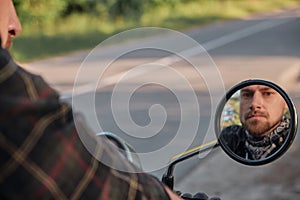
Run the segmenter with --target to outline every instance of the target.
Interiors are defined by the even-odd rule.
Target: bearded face
[[[265,116],[261,116],[259,117],[255,117],[247,118],[244,123],[245,128],[251,133],[258,136],[262,135],[270,130],[274,125],[270,124],[270,123]]]
[[[242,123],[248,131],[252,134],[256,136],[262,136],[266,135],[276,128],[280,124],[284,111],[287,106],[283,98],[273,89],[266,86],[260,85],[254,85],[243,88],[241,91],[240,104],[240,118]]]

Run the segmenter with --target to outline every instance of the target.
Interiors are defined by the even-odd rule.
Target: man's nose
[[[250,105],[250,109],[255,110],[255,109],[259,109],[261,108],[263,99],[260,93],[256,92],[253,94],[252,100]]]
[[[10,12],[10,16],[9,20],[8,29],[9,34],[14,37],[20,34],[22,30],[22,28],[21,24],[17,15],[14,7],[12,3],[11,5],[11,8],[12,12]]]

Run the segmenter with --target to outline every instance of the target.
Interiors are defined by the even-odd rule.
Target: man
[[[280,94],[270,87],[263,85],[251,85],[240,90],[240,113],[239,115],[242,126],[234,125],[227,127],[221,132],[221,138],[228,146],[232,150],[238,155],[246,159],[257,160],[265,158],[271,155],[279,149],[283,143],[289,131],[289,119],[283,115],[287,107],[286,103]]]
[[[70,106],[59,101],[58,94],[44,82],[41,77],[28,73],[14,62],[7,50],[12,44],[13,38],[20,34],[22,29],[13,4],[11,0],[0,0],[0,199],[82,199],[92,199],[117,200],[126,199],[161,200],[166,199],[177,200],[181,199],[153,176],[143,173],[128,173],[136,170],[134,166],[122,157],[109,142],[102,137],[96,139],[79,115],[74,115],[76,119],[76,129],[74,123],[74,119]],[[200,200],[220,200],[216,197],[209,198],[203,193],[198,193],[193,196],[189,194],[181,196],[185,199]],[[78,131],[85,132],[85,141],[92,147],[95,158],[88,152],[78,136]],[[119,171],[110,166],[117,166],[125,170]],[[102,159],[106,160],[105,164],[98,161]]]
[[[11,0],[0,0],[0,35],[1,39],[0,58],[0,199],[119,199],[180,199],[155,178],[149,175],[141,173],[131,173],[119,171],[103,164],[96,159],[86,150],[78,136],[71,110],[69,106],[59,101],[58,94],[45,83],[42,78],[29,73],[18,66],[12,59],[7,50],[12,45],[12,39],[21,32],[21,26]],[[93,137],[87,134],[86,138],[98,153],[99,158],[105,157],[113,163],[117,163],[129,169],[135,168],[115,152],[108,142],[101,139],[97,143]],[[83,122],[77,127],[88,132]]]

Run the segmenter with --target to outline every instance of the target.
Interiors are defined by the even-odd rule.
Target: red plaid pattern
[[[160,200],[169,198],[160,182],[155,178],[149,175],[141,173],[138,174],[118,171],[103,164],[93,157],[86,149],[82,143],[75,128],[73,115],[69,106],[59,101],[58,94],[45,83],[41,77],[29,73],[16,65],[5,50],[0,49],[0,156],[0,199],[108,199],[156,199]],[[131,164],[121,158],[107,142],[102,140],[97,141],[87,133],[87,139],[92,146],[95,153],[99,159],[104,157],[114,163],[127,167],[129,171],[133,168]],[[78,128],[87,132],[88,130],[80,116],[78,116],[79,126]]]

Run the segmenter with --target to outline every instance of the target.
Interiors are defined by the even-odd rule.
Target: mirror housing
[[[260,80],[256,79],[254,80],[247,80],[240,83],[231,88],[226,94],[221,101],[218,106],[217,111],[215,117],[215,132],[218,139],[218,142],[227,155],[228,155],[237,162],[248,165],[261,165],[269,163],[280,157],[284,153],[285,153],[292,143],[295,137],[297,130],[297,114],[296,109],[292,101],[283,89],[282,89],[277,85],[271,82],[264,80]],[[233,115],[235,111],[224,111],[226,105],[232,97],[237,98],[236,95],[241,100],[241,98],[248,98],[249,95],[255,95],[251,93],[244,92],[244,88],[248,88],[253,87],[265,88],[272,88],[269,90],[275,91],[282,97],[285,102],[288,109],[289,122],[288,133],[284,135],[284,139],[280,138],[282,140],[283,140],[280,146],[277,145],[278,149],[274,149],[275,152],[269,154],[265,157],[263,157],[256,159],[241,156],[236,150],[231,147],[235,145],[229,145],[230,142],[226,141],[227,136],[231,134],[231,133],[225,133],[227,129],[222,127],[222,117],[224,120],[224,112],[226,112],[231,119],[241,118],[242,114],[241,113]],[[258,146],[252,146],[253,143],[247,142],[251,136],[251,142],[253,141],[252,138],[256,139],[259,138],[263,138],[267,135],[257,137],[257,135],[253,136],[249,130],[247,130],[247,124],[244,119],[244,123],[234,124],[234,126],[230,131],[235,130],[235,138],[237,138],[239,151],[243,148],[241,151],[245,151],[247,155],[251,153],[261,151],[266,149],[269,150],[268,147],[260,146],[261,148],[254,149]],[[256,122],[260,120],[260,117],[254,114],[248,114],[250,119],[252,117],[252,125],[256,119]],[[236,100],[237,104],[241,107],[239,100]],[[272,128],[271,134],[275,132]],[[243,91],[244,96],[240,96]],[[277,146],[271,142],[271,145]],[[248,143],[244,146],[240,144],[243,144]],[[266,117],[261,117],[262,118],[268,118]],[[257,140],[253,140],[256,142]],[[275,92],[272,93],[276,94]]]

